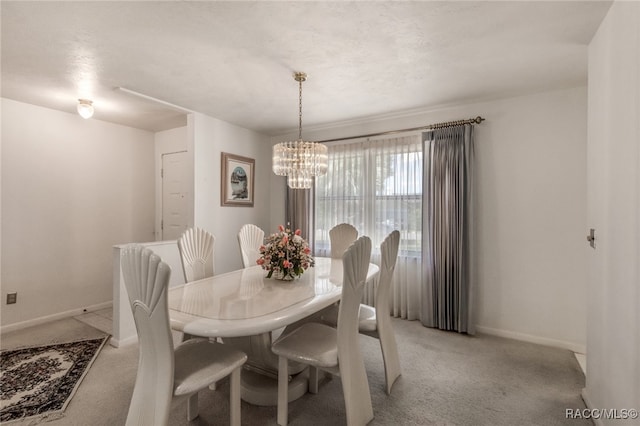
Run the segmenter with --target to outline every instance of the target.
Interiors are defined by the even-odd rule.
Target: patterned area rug
[[[44,346],[8,350],[0,352],[0,423],[24,419],[35,416],[51,415],[63,412],[92,363],[108,338],[107,336],[101,338]]]

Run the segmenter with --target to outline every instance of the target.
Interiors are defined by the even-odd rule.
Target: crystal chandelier
[[[298,140],[295,141],[283,142],[274,145],[272,158],[273,164],[272,169],[275,174],[281,176],[287,176],[287,182],[289,187],[293,189],[308,189],[312,187],[313,181],[313,177],[323,175],[327,172],[328,166],[328,150],[326,146],[319,143],[304,141],[302,139],[302,82],[306,80],[307,75],[301,71],[294,73],[294,79],[299,82],[299,129]]]

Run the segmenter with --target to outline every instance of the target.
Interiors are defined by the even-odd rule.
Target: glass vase
[[[285,272],[281,271],[274,271],[272,275],[273,278],[278,280],[285,281],[293,281],[295,277],[290,274],[286,274]]]

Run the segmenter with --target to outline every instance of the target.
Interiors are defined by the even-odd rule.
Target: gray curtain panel
[[[314,229],[315,191],[315,178],[311,189],[293,189],[287,186],[286,197],[286,218],[287,226],[293,229],[301,229],[301,235],[308,243],[312,253],[314,253],[314,238],[315,234]]]
[[[472,125],[464,125],[424,132],[423,205],[423,261],[422,322],[424,326],[473,334],[474,328],[471,318],[473,276],[472,271],[471,251],[473,236],[473,176],[474,134]]]

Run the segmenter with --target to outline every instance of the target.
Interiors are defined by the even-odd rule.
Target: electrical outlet
[[[8,293],[7,296],[6,300],[6,304],[13,304],[17,303],[17,292],[13,292],[15,293]]]

